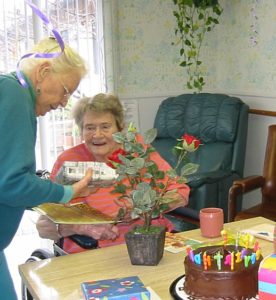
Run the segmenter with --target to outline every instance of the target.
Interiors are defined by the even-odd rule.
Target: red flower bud
[[[185,133],[182,137],[183,141],[183,143],[182,145],[184,150],[188,151],[189,152],[193,152],[198,149],[198,148],[200,144],[200,140],[195,137],[191,135],[189,135]]]
[[[121,163],[121,160],[119,158],[119,154],[124,155],[122,156],[126,156],[127,152],[124,149],[120,148],[119,149],[113,152],[108,158],[109,162],[107,162],[107,165],[113,168],[116,168],[116,164]]]

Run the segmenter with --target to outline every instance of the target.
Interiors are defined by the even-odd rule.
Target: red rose
[[[182,147],[183,145],[183,149],[189,152],[193,152],[198,149],[198,148],[200,144],[200,140],[195,137],[191,135],[189,135],[185,133],[182,137],[183,142]]]
[[[122,162],[121,161],[119,158],[119,154],[124,155],[122,156],[126,156],[127,152],[124,149],[120,148],[119,149],[113,152],[108,158],[109,162],[107,162],[107,165],[113,168],[116,168],[116,165]]]

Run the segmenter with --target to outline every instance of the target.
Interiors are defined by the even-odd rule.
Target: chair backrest
[[[263,202],[273,201],[274,203],[276,200],[276,123],[275,125],[271,125],[268,129],[268,133],[266,149],[264,164],[263,171],[263,175],[265,179],[265,184],[262,190],[262,198]]]
[[[171,97],[163,101],[159,107],[154,123],[154,127],[158,129],[158,134],[157,138],[153,144],[156,148],[167,161],[173,165],[172,155],[164,152],[165,144],[167,144],[168,152],[170,152],[177,139],[185,133],[199,137],[204,145],[190,156],[190,160],[200,165],[200,172],[208,172],[218,170],[231,170],[243,175],[244,160],[245,154],[245,146],[247,134],[248,112],[249,107],[238,98],[222,94],[216,94],[203,93],[199,94],[185,94],[175,97]]]

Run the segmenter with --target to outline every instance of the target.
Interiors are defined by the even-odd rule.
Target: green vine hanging
[[[222,9],[217,0],[172,0],[177,7],[173,12],[177,22],[175,30],[175,36],[177,37],[177,41],[171,44],[179,46],[180,44],[180,53],[181,61],[180,66],[186,68],[188,77],[187,82],[187,87],[190,89],[194,89],[200,92],[205,84],[201,68],[202,61],[199,59],[201,47],[206,33],[211,31],[219,22],[218,19],[222,12]]]

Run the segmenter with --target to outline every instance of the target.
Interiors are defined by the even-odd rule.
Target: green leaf
[[[152,212],[152,218],[156,218],[160,216],[160,209],[159,208],[155,208]]]
[[[161,205],[160,203],[159,209],[160,213],[164,212],[169,210],[169,205],[166,203],[162,203]]]
[[[165,187],[164,183],[160,182],[158,184],[157,182],[157,187],[159,187],[162,191]]]
[[[168,170],[167,173],[168,177],[173,179],[177,177],[177,175],[176,170],[172,169]]]
[[[155,128],[150,128],[152,129],[147,130],[144,135],[143,134],[145,144],[151,144],[155,139],[157,135],[157,129]]]
[[[127,190],[127,186],[123,184],[119,184],[115,186],[114,193],[118,193],[125,194]]]
[[[142,182],[137,185],[137,190],[139,190],[143,192],[147,192],[145,191],[151,190],[151,188],[149,184],[150,183],[144,182]]]
[[[200,19],[198,20],[202,20],[204,17],[203,13],[199,13],[198,18]]]
[[[142,169],[144,167],[145,163],[145,159],[138,157],[139,158],[134,158],[131,162],[130,164],[131,166],[136,168],[137,169]]]
[[[190,175],[194,173],[198,170],[199,166],[200,165],[192,163],[189,163],[185,164],[182,168],[180,173],[181,175],[182,176],[187,175],[185,176]]]
[[[190,82],[187,82],[187,85],[188,89],[193,89],[193,87]]]
[[[180,176],[177,181],[178,183],[183,184],[188,182],[188,178],[185,176]]]
[[[125,136],[126,136],[127,141],[132,142],[134,142],[136,137],[136,133],[134,132],[127,132]]]
[[[167,204],[175,201],[175,199],[170,197],[165,196],[161,198],[160,197],[160,201],[159,199],[160,203],[165,204],[163,203],[167,203]]]
[[[185,67],[187,66],[187,62],[185,61],[184,61],[180,63],[180,66]]]
[[[185,45],[190,46],[193,44],[190,42],[191,41],[187,39],[184,41]]]
[[[124,143],[125,139],[125,135],[121,132],[117,132],[112,134],[114,141],[116,141],[116,142],[121,144]]]
[[[133,167],[127,167],[125,172],[127,172],[125,173],[129,175],[133,175],[137,174],[138,171],[137,168]]]

